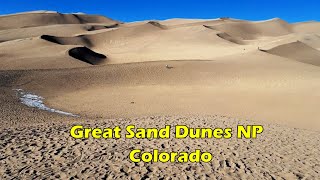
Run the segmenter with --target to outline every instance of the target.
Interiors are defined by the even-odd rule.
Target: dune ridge
[[[47,25],[60,24],[81,24],[98,23],[112,25],[117,24],[120,22],[101,16],[90,15],[80,14],[71,14],[51,13],[25,13],[21,14],[16,14],[5,16],[0,16],[0,30],[19,28],[30,27],[43,26]]]
[[[165,60],[182,60],[186,59],[193,60],[211,60],[228,56],[239,55],[249,52],[253,52],[263,48],[269,44],[281,45],[281,43],[273,43],[286,37],[290,38],[301,37],[297,39],[316,50],[320,47],[319,40],[316,30],[317,22],[312,22],[296,24],[290,24],[280,19],[276,18],[270,20],[253,22],[228,18],[223,18],[207,20],[192,20],[174,19],[162,21],[147,21],[127,24],[104,17],[81,14],[37,13],[20,14],[0,17],[1,24],[9,24],[8,28],[15,28],[0,31],[0,44],[1,56],[6,57],[16,57],[15,51],[7,51],[12,43],[19,42],[19,48],[27,49],[30,43],[36,45],[40,46],[43,42],[38,41],[37,37],[50,43],[42,47],[49,53],[53,49],[64,49],[64,53],[61,57],[69,58],[69,50],[78,46],[84,46],[92,51],[101,52],[101,54],[108,54],[108,61],[103,61],[103,64],[116,64],[136,62],[141,62]],[[21,18],[30,26],[22,28],[20,21],[12,23],[10,19]],[[9,65],[4,59],[2,68],[9,69],[17,69],[13,64]],[[19,57],[31,58],[29,53],[24,55],[22,51]],[[33,64],[27,69],[39,68],[39,64]],[[307,33],[303,35],[303,26],[305,23]],[[42,69],[50,69],[50,66],[43,65]],[[20,29],[27,29],[26,33],[21,33]],[[62,68],[66,67],[61,64],[54,67]],[[309,35],[311,29],[313,33]],[[299,47],[291,47],[294,49]],[[287,58],[291,57],[281,56]]]

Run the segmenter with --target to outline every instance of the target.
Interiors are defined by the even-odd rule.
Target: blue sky
[[[0,7],[0,14],[8,14],[12,13],[36,10],[52,10],[64,13],[77,12],[82,12],[90,14],[100,14],[122,21],[126,22],[150,19],[159,19],[159,20],[171,18],[209,18],[228,17],[251,20],[263,20],[278,17],[290,22],[296,22],[312,20],[320,21],[320,15],[319,10],[320,4],[320,0],[246,0],[174,0],[161,0],[157,1],[153,0],[133,0],[129,1],[113,0],[39,0],[1,0]]]

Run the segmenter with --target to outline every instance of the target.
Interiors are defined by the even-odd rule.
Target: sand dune
[[[42,39],[56,44],[63,45],[82,45],[90,47],[93,46],[93,42],[86,36],[82,35],[73,37],[58,37],[47,35],[43,35],[39,37]]]
[[[306,63],[318,66],[320,66],[320,51],[317,50],[301,42],[298,41],[296,42],[285,44],[278,46],[266,51],[267,52],[276,55],[296,60],[300,62]]]
[[[261,36],[279,36],[288,34],[292,32],[291,27],[288,23],[280,19],[273,19],[268,21],[254,22],[234,22],[222,24],[220,24],[213,26],[209,26],[213,29],[217,29],[216,30],[222,31],[236,37],[242,38],[248,40],[255,39]]]
[[[20,28],[5,30],[0,30],[0,43],[2,42],[14,40],[19,39],[23,39],[33,37],[37,37],[45,34],[55,36],[73,36],[79,34],[84,34],[89,33],[92,31],[102,30],[106,29],[105,30],[116,27],[118,25],[108,26],[98,25],[76,24],[64,24],[62,25],[54,25],[35,27],[24,28]]]
[[[42,26],[58,24],[80,24],[99,23],[109,25],[113,25],[118,23],[120,22],[101,16],[88,15],[80,14],[71,14],[49,13],[25,13],[23,14],[18,14],[6,16],[0,16],[0,30],[9,29],[21,28],[30,27]]]
[[[319,159],[320,101],[320,26],[318,22],[311,22],[290,24],[280,19],[254,22],[229,18],[209,19],[189,19],[149,20],[138,22],[124,23],[101,16],[81,14],[62,14],[55,12],[38,11],[5,16],[0,17],[0,179],[11,179],[15,177],[23,179],[54,178],[58,179],[75,178],[145,179],[173,177],[222,179],[222,177],[236,179],[316,179],[320,176]],[[230,126],[235,127],[239,124],[262,124],[266,128],[264,133],[259,139],[225,140],[209,141],[205,139],[197,140],[192,139],[144,140],[123,140],[97,141],[92,139],[76,141],[70,137],[68,131],[72,124],[78,123],[107,127],[117,125],[132,124],[157,127],[184,123],[196,127],[209,127]],[[215,159],[209,163],[180,164],[144,163],[133,163],[128,160],[128,150],[134,148],[187,151],[199,148],[213,152]],[[27,92],[31,97],[42,97],[41,102],[45,108],[28,107],[20,102],[21,98],[17,92]],[[81,116],[81,118],[66,116],[53,110]]]
[[[82,62],[71,57],[68,54],[69,49],[79,46],[63,46],[52,43],[44,40],[38,37],[36,38],[32,38],[22,39],[0,43],[1,65],[1,70],[33,69],[70,68],[87,66],[87,63]]]
[[[305,33],[319,33],[320,29],[319,24],[320,26],[320,23],[315,21],[310,21],[312,22],[305,22],[293,24],[293,28],[294,32]]]
[[[112,64],[166,60],[210,60],[227,56],[240,55],[249,52],[256,51],[258,48],[271,43],[285,36],[290,36],[295,37],[291,25],[279,19],[274,19],[267,21],[253,22],[224,18],[211,20],[187,20],[175,19],[163,21],[150,21],[131,23],[128,27],[126,24],[118,26],[116,21],[112,21],[114,24],[110,26],[102,25],[71,25],[65,26],[66,30],[55,31],[60,25],[45,26],[29,28],[32,33],[30,35],[26,34],[21,37],[21,33],[16,29],[12,31],[10,36],[5,34],[11,30],[6,30],[0,38],[3,37],[3,41],[20,38],[26,39],[32,37],[29,42],[42,44],[34,35],[52,43],[52,45],[46,44],[46,46],[65,49],[63,57],[68,58],[68,50],[79,45],[84,46],[93,51],[108,55],[108,60],[101,64]],[[317,35],[315,33],[311,40],[300,40],[317,49],[318,43]],[[3,51],[5,56],[17,58],[16,53]],[[2,66],[11,69],[17,69],[14,64],[8,65],[7,63]],[[35,64],[33,68],[31,65],[28,69],[37,68],[46,69],[49,67],[44,65],[42,68]],[[11,43],[1,44],[0,49],[6,49],[6,45]],[[43,31],[39,31],[42,27],[49,30]],[[70,47],[60,47],[57,45],[64,46],[68,45]],[[21,57],[28,57],[29,55],[21,55]]]
[[[170,27],[171,28],[176,28],[190,26],[196,26],[207,25],[205,26],[213,25],[217,25],[222,23],[239,22],[246,22],[245,20],[241,20],[229,18],[220,18],[216,19],[170,19],[162,21],[161,22],[161,23]]]
[[[305,35],[301,38],[298,40],[309,46],[316,49],[320,50],[320,35],[314,34],[309,34]]]

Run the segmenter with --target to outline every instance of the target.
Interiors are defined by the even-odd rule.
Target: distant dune
[[[252,22],[228,18],[224,18],[208,20],[202,20],[174,19],[162,21],[149,21],[125,24],[105,17],[80,14],[62,14],[54,12],[47,13],[35,12],[5,16],[0,17],[0,43],[1,55],[9,58],[0,62],[2,69],[49,69],[53,68],[50,64],[55,63],[55,68],[83,67],[83,64],[74,62],[64,62],[67,64],[72,63],[73,65],[60,65],[54,62],[38,64],[38,61],[31,61],[25,62],[24,59],[31,59],[34,54],[34,59],[41,57],[51,56],[51,52],[59,52],[54,54],[57,58],[57,63],[60,58],[71,59],[67,56],[70,49],[80,46],[84,46],[96,52],[107,55],[109,60],[103,63],[114,64],[166,60],[211,60],[227,56],[235,56],[245,54],[256,51],[260,47],[264,47],[288,36],[292,39],[296,38],[307,45],[315,46],[315,49],[319,48],[319,39],[317,35],[317,22],[313,22],[294,24],[290,24],[282,20],[277,18],[265,21]],[[41,46],[42,53],[36,52],[37,48],[32,50],[30,47]],[[312,36],[311,40],[304,40],[301,35],[304,33],[310,37]],[[15,63],[7,63],[8,59],[15,59]],[[22,49],[29,49],[27,52],[16,50],[17,48]],[[19,61],[23,64],[28,63],[22,67]]]
[[[45,13],[41,12],[33,12],[29,13],[26,13],[16,14],[5,16],[0,16],[0,30],[9,29],[20,28],[31,27],[42,26],[58,24],[79,24],[98,23],[109,24],[120,23],[118,22],[113,20],[102,16],[98,16],[81,14],[64,14],[53,12],[47,13],[46,11]]]

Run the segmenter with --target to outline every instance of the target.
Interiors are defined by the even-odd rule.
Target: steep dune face
[[[276,55],[295,60],[301,62],[318,66],[320,66],[320,51],[317,50],[299,41],[295,42],[293,42],[291,43],[285,44],[278,46],[266,51],[267,52]]]

